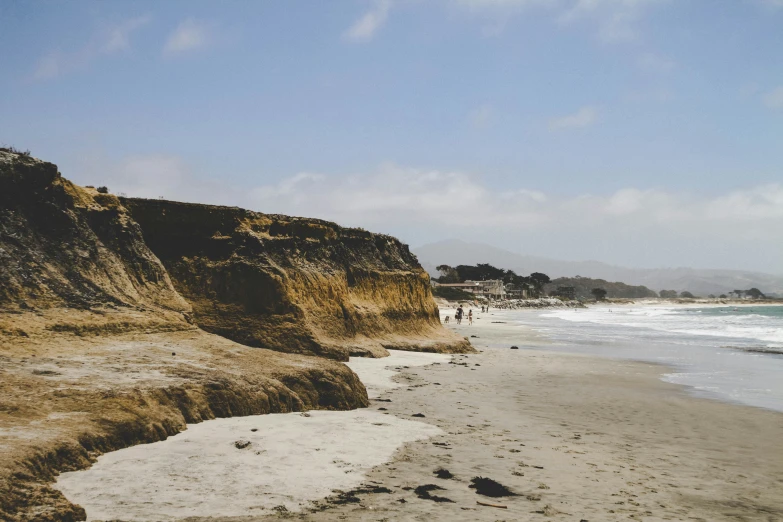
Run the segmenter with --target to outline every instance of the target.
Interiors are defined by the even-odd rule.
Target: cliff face
[[[74,185],[59,174],[56,165],[0,149],[0,311],[35,311],[10,324],[0,316],[0,333],[30,334],[26,329],[43,329],[81,334],[117,333],[134,330],[188,329],[195,323],[205,330],[249,346],[347,360],[349,355],[386,356],[386,347],[426,351],[459,352],[472,351],[468,342],[441,327],[427,276],[407,247],[392,237],[342,227],[326,221],[262,214],[235,208],[116,197]]]
[[[35,310],[42,315],[53,309],[69,309],[78,320],[62,328],[89,329],[93,327],[121,329],[135,322],[140,326],[187,327],[186,317],[191,307],[174,289],[164,267],[143,241],[141,230],[114,196],[78,187],[61,177],[55,165],[26,156],[0,150],[0,308],[11,311]],[[105,311],[113,312],[114,320],[106,320]],[[48,328],[57,328],[58,324],[48,324]],[[91,310],[92,314],[78,313]]]
[[[138,199],[122,199],[122,203],[141,226],[146,243],[164,264],[178,291],[193,307],[195,322],[202,328],[246,345],[267,347],[275,350],[318,355],[344,360],[350,355],[384,356],[387,348],[451,352],[473,351],[468,342],[441,328],[437,308],[432,298],[428,277],[408,248],[392,237],[341,227],[326,221],[257,213],[235,208]]]

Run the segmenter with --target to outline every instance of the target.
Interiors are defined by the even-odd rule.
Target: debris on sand
[[[471,481],[470,488],[476,489],[476,493],[484,496],[495,497],[515,496],[518,495],[501,484],[489,478],[481,477],[474,477]]]
[[[244,449],[250,446],[252,442],[245,440],[239,440],[234,442],[234,446],[238,449]]]
[[[356,495],[365,494],[378,494],[382,493],[389,494],[393,492],[390,489],[382,486],[363,486],[347,491],[335,491],[336,494],[326,499],[326,503],[333,505],[342,505],[361,502],[361,499]]]
[[[439,468],[433,473],[440,479],[451,479],[455,476],[448,470],[443,468]]]
[[[423,418],[425,417],[425,415],[421,413],[419,413],[411,415],[412,417]]]
[[[448,498],[434,495],[430,495],[430,491],[437,490],[445,490],[441,487],[433,484],[429,484],[425,485],[419,486],[413,492],[421,499],[431,500],[435,502],[444,503],[454,503],[454,501]]]

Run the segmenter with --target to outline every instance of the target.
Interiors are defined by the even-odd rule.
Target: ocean
[[[666,381],[687,386],[694,394],[726,401],[783,411],[783,306],[696,307],[674,306],[625,306],[620,307],[598,306],[577,310],[571,309],[525,312],[503,311],[509,319],[530,327],[548,337],[557,350],[661,363],[671,366],[673,371],[664,375]]]

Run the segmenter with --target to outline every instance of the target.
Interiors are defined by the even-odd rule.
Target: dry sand
[[[363,409],[346,412],[320,411],[217,419],[189,426],[187,431],[160,442],[136,446],[102,455],[90,469],[61,474],[56,485],[68,498],[86,509],[89,520],[172,521],[195,515],[226,516],[274,512],[282,506],[291,511],[299,509],[306,503],[329,495],[333,489],[348,489],[361,485],[366,471],[387,461],[403,443],[438,435],[441,431],[433,426]]]
[[[417,412],[444,431],[444,435],[406,445],[389,464],[377,467],[367,475],[368,483],[383,485],[393,492],[358,495],[361,501],[293,515],[298,520],[545,520],[602,522],[618,520],[783,521],[783,414],[692,397],[682,387],[662,382],[658,377],[668,369],[658,365],[538,351],[483,348],[483,354],[454,357],[454,363],[407,369],[397,379],[409,385],[381,394],[389,403],[374,402],[374,407],[403,418]],[[456,328],[463,335],[478,335],[470,340],[480,349],[488,344],[545,345],[545,340],[520,328],[491,323],[491,316],[484,315],[474,326]],[[492,478],[518,493],[518,497],[492,498],[479,496],[468,486],[475,475]],[[455,501],[439,503],[419,498],[411,488],[433,483],[445,489],[432,493]],[[432,473],[441,467],[450,470],[455,479],[439,479]],[[505,509],[478,505],[477,501],[505,506]],[[263,520],[248,517],[233,520]]]
[[[404,443],[443,434],[433,425],[362,409],[350,411],[318,411],[225,418],[189,425],[187,431],[159,442],[131,447],[102,455],[90,469],[60,474],[56,486],[70,501],[85,507],[89,520],[172,521],[194,516],[223,517],[299,510],[339,489],[346,490],[359,486],[369,470],[390,460],[397,449]],[[382,359],[355,358],[349,364],[367,386],[371,397],[401,385],[391,379],[398,373],[388,366],[406,368],[451,360],[449,355],[392,351],[389,357]]]
[[[357,492],[307,506],[302,511],[214,518],[205,512],[188,520],[248,521],[287,518],[298,520],[509,520],[600,521],[629,520],[783,521],[783,414],[692,397],[683,388],[658,379],[668,368],[650,364],[547,352],[529,347],[545,348],[546,340],[524,329],[491,322],[491,315],[483,314],[473,327],[454,327],[462,335],[477,335],[470,340],[484,353],[452,356],[450,361],[423,366],[395,363],[402,371],[395,379],[401,386],[389,389],[371,385],[372,409],[392,424],[392,417],[432,424],[443,431],[431,438],[405,444],[389,461],[365,473],[364,484],[388,488],[391,492]],[[511,489],[518,496],[499,498],[483,497],[468,486],[475,476],[490,477]],[[275,481],[310,472],[316,461],[295,469],[282,462],[262,471]],[[440,502],[419,498],[414,489],[431,483],[443,488],[430,493],[454,502]],[[333,434],[302,430],[300,437],[316,447]],[[433,472],[445,467],[455,477],[441,480]],[[490,345],[521,346],[520,350],[486,348]],[[320,491],[347,486],[322,483]],[[293,442],[286,451],[297,454],[301,447]],[[391,438],[396,427],[382,427]],[[505,508],[478,505],[479,501]]]

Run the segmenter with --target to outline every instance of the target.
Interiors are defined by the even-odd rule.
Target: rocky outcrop
[[[140,200],[124,200],[88,187],[78,187],[62,177],[55,165],[6,149],[0,149],[0,519],[14,521],[83,521],[86,514],[50,486],[59,472],[87,467],[99,454],[135,444],[164,439],[192,423],[216,417],[318,409],[350,409],[369,405],[365,388],[348,366],[313,354],[344,360],[350,354],[384,355],[384,346],[435,351],[469,351],[468,343],[441,328],[427,277],[407,248],[394,239],[321,221],[259,214],[231,208]]]
[[[427,276],[407,247],[391,237],[343,227],[325,221],[257,213],[235,208],[152,200],[126,199],[74,185],[60,175],[55,165],[13,152],[0,150],[0,307],[8,312],[35,311],[28,321],[0,319],[0,335],[28,335],[30,329],[45,329],[82,335],[191,328],[193,323],[208,331],[249,346],[347,360],[349,355],[385,356],[387,347],[436,352],[472,352],[468,342],[441,327]]]
[[[139,199],[122,199],[122,203],[141,226],[146,243],[164,264],[178,291],[193,307],[195,323],[201,328],[249,346],[260,346],[282,351],[318,355],[344,360],[350,355],[384,356],[387,348],[440,352],[472,352],[468,342],[441,327],[437,307],[432,298],[428,276],[406,246],[394,238],[319,220],[263,214],[235,208]]]
[[[0,150],[0,308],[7,312],[20,312],[34,310],[43,315],[54,309],[67,309],[76,320],[32,322],[53,329],[73,329],[77,331],[118,331],[135,327],[152,328],[188,328],[186,319],[191,307],[174,289],[164,267],[143,241],[141,230],[114,196],[76,186],[61,176],[55,165],[28,156]],[[0,331],[6,327],[0,320]]]

